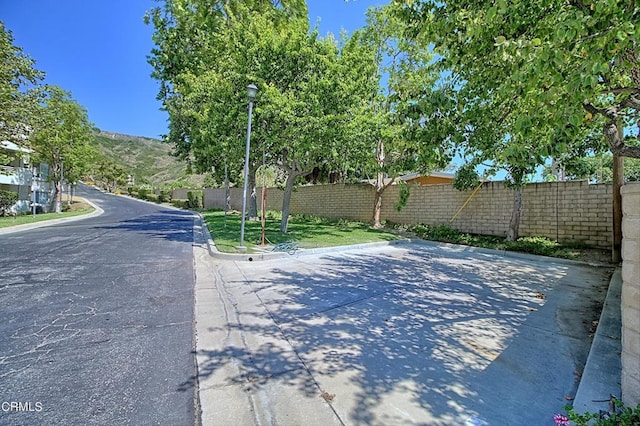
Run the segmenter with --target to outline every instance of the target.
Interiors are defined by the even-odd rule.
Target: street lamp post
[[[249,157],[250,147],[251,127],[253,103],[258,89],[254,84],[250,84],[247,88],[248,98],[249,98],[248,121],[246,144],[244,175],[243,198],[241,224],[240,245],[238,248],[239,251],[246,251],[246,247],[244,245],[245,221],[246,215],[247,192],[249,169]]]

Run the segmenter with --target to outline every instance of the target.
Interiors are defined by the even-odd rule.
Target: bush
[[[0,210],[4,216],[12,206],[17,202],[18,198],[18,193],[10,191],[0,190]]]
[[[568,414],[568,417],[557,415],[554,418],[556,425],[562,425],[569,424],[568,421],[572,421],[577,426],[586,426],[590,425],[599,426],[612,426],[616,425],[623,426],[636,426],[640,424],[640,403],[634,408],[626,407],[622,401],[613,397],[611,403],[611,408],[609,412],[603,411],[596,413],[589,413],[579,414],[575,412],[573,407],[568,405],[564,407]]]
[[[186,209],[189,209],[189,200],[183,199],[173,199],[172,198],[171,203],[174,207]]]
[[[131,186],[127,187],[127,192],[129,196],[137,196],[138,194],[138,188],[135,186]]]
[[[153,193],[149,193],[147,194],[145,199],[149,201],[155,202],[159,202],[159,195]]]
[[[146,188],[139,188],[137,193],[137,197],[144,200],[147,199],[148,193],[149,195],[149,190]]]
[[[204,208],[203,207],[203,191],[201,190],[193,190],[187,192],[187,195],[189,203],[189,208],[200,209]]]
[[[167,202],[171,202],[172,196],[172,191],[167,189],[163,189],[159,191],[158,197],[158,201],[162,203]]]

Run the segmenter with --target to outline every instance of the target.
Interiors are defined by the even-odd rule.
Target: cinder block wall
[[[523,206],[520,231],[521,236],[544,236],[563,242],[575,241],[607,248],[612,245],[612,185],[590,185],[585,181],[539,183],[527,185],[523,190]],[[500,236],[506,236],[515,193],[501,182],[488,182],[483,184],[466,206],[452,223],[452,218],[469,197],[473,191],[458,192],[450,184],[411,186],[411,194],[406,206],[400,211],[394,209],[399,193],[399,186],[390,186],[384,193],[381,219],[399,223],[436,225],[447,224],[463,232]],[[348,185],[347,184],[301,186],[293,192],[291,202],[291,213],[297,213],[365,221],[371,221],[373,213],[374,188],[367,184]],[[204,194],[205,208],[224,208],[224,189],[207,189]],[[267,210],[281,210],[283,190],[270,187],[267,191]],[[242,202],[242,188],[230,188],[231,209],[241,210]],[[257,188],[258,208],[261,208],[261,188]]]
[[[622,330],[622,398],[625,404],[634,407],[640,403],[640,183],[627,183],[621,190],[622,195],[623,221],[622,229],[623,233],[622,250],[622,276],[623,282],[621,300]]]

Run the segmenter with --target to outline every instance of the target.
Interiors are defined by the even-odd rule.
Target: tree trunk
[[[383,168],[385,163],[385,149],[383,140],[379,139],[377,144],[376,153],[376,159],[379,169],[376,179],[374,204],[373,219],[373,227],[377,229],[382,228],[380,219],[382,203],[382,195],[385,189]]]
[[[288,174],[287,178],[283,196],[282,213],[282,217],[280,231],[283,234],[287,232],[288,224],[289,211],[290,201],[295,181],[295,179],[299,176],[292,171]]]
[[[512,214],[506,239],[508,241],[516,241],[519,236],[519,230],[520,222],[522,207],[522,189],[518,188],[515,193],[513,208],[512,210]]]
[[[373,228],[378,229],[382,228],[381,222],[380,217],[381,219],[382,196],[385,188],[384,183],[384,172],[378,172],[375,188],[374,204],[373,217]]]
[[[61,213],[62,211],[62,203],[61,199],[62,187],[62,183],[59,181],[55,181],[53,187],[54,185],[53,204],[53,211],[56,213]]]

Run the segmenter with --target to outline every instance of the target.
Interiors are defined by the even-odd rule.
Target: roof
[[[440,178],[454,179],[455,178],[455,174],[451,173],[441,172],[432,172],[425,174],[424,174],[413,172],[414,173],[409,173],[400,177],[400,179],[406,181],[417,178],[423,176],[439,177]]]
[[[23,147],[20,146],[12,142],[8,141],[0,141],[0,148],[10,151],[20,152],[27,153],[33,153],[33,150]]]

